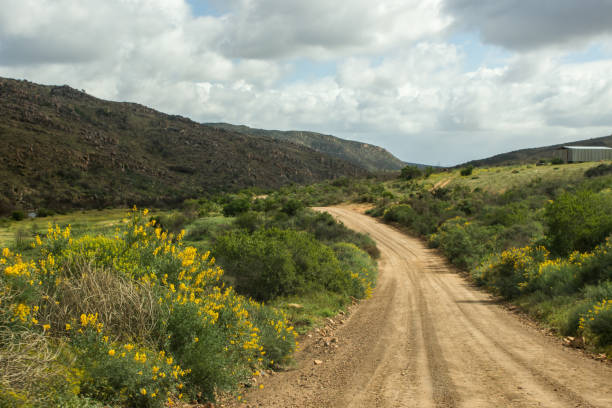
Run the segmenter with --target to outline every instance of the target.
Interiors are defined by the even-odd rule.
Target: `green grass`
[[[341,311],[345,311],[347,306],[351,304],[351,298],[345,294],[336,293],[326,290],[308,290],[296,295],[278,297],[270,301],[270,305],[284,310],[289,320],[300,334],[305,333],[312,328],[321,326],[326,318],[335,316]],[[202,251],[210,250],[214,245],[216,239],[229,231],[237,228],[235,223],[236,217],[226,217],[216,214],[210,216],[197,218],[186,226],[185,245],[193,246]],[[374,274],[376,269],[375,262],[370,259],[365,251],[359,253],[367,258],[356,257],[355,251],[360,252],[355,247],[354,251],[343,250],[342,265],[353,270],[367,270]],[[225,273],[224,280],[227,285],[235,286],[235,278],[229,273]],[[213,252],[213,256],[219,255]]]
[[[530,164],[473,169],[472,174],[461,176],[461,169],[455,169],[408,181],[396,179],[385,182],[375,200],[376,206],[370,214],[405,227],[411,232],[427,238],[430,245],[439,249],[454,264],[471,272],[477,282],[518,305],[533,317],[564,336],[584,336],[587,349],[612,352],[612,301],[612,289],[609,245],[604,241],[612,231],[610,205],[612,198],[612,176],[603,174],[591,177],[585,175],[587,170],[600,166],[597,162],[582,163],[538,166]],[[543,246],[553,255],[543,254]]]
[[[283,297],[275,299],[270,305],[282,309],[287,313],[289,320],[293,323],[295,328],[298,333],[303,334],[307,332],[313,327],[318,327],[322,326],[325,319],[335,316],[341,311],[345,311],[350,301],[344,296],[336,293],[325,291],[309,292],[304,295]]]
[[[185,227],[186,234],[184,242],[199,249],[204,249],[208,250],[212,247],[214,238],[222,233],[231,227],[235,219],[234,217],[225,217],[221,215],[212,216],[199,218]]]
[[[46,234],[48,224],[64,226],[71,225],[73,234],[78,235],[85,232],[95,234],[112,230],[126,214],[129,209],[110,209],[108,210],[90,210],[50,216],[42,218],[26,219],[19,221],[7,221],[0,229],[0,247],[8,246],[14,241],[16,233],[20,230],[26,232],[29,236],[42,235]]]
[[[530,183],[538,179],[544,181],[557,180],[561,183],[582,179],[586,170],[601,163],[587,162],[556,165],[549,165],[537,166],[533,164],[495,167],[474,168],[471,176],[460,176],[460,169],[456,169],[431,175],[430,177],[420,182],[427,188],[431,188],[438,183],[451,180],[446,187],[452,187],[456,185],[466,185],[472,190],[479,188],[486,191],[497,193],[501,193],[509,189]]]

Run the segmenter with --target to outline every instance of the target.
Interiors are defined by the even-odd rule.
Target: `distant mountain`
[[[601,137],[553,145],[543,147],[523,149],[497,155],[483,159],[471,161],[464,165],[470,164],[476,166],[487,166],[506,165],[524,163],[534,163],[543,159],[551,159],[555,150],[563,146],[603,146],[612,147],[612,135]]]
[[[67,86],[44,86],[25,81],[0,78],[0,214],[15,208],[31,208],[48,207],[53,209],[141,204],[152,205],[179,202],[186,198],[223,190],[229,191],[252,186],[273,188],[290,183],[308,183],[344,176],[364,176],[368,173],[358,166],[298,144],[199,124],[183,117],[168,115],[138,104],[104,101]]]
[[[235,125],[224,123],[208,123],[207,125],[219,129],[229,130],[249,135],[269,137],[279,140],[289,141],[350,162],[367,170],[373,172],[388,171],[399,170],[408,164],[402,161],[383,148],[373,145],[339,138],[334,136],[305,131],[286,131],[257,129],[248,127],[243,125]]]

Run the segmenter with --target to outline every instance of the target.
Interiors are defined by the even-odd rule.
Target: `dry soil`
[[[436,252],[425,247],[422,242],[347,207],[319,208],[330,213],[354,230],[369,234],[376,241],[381,252],[378,285],[372,298],[360,304],[348,318],[329,321],[329,327],[306,338],[296,357],[298,363],[294,369],[262,378],[237,406],[260,407],[578,407],[612,407],[612,367],[608,364],[584,357],[579,351],[561,346],[558,340],[546,335],[497,303],[491,296],[473,287],[444,261]]]

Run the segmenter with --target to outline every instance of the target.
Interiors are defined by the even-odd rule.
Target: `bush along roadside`
[[[558,183],[535,180],[519,188],[509,189],[502,193],[493,193],[456,186],[426,190],[417,183],[406,183],[403,194],[390,201],[381,197],[377,206],[368,213],[426,238],[430,246],[438,248],[452,263],[469,272],[476,282],[520,306],[526,311],[563,335],[576,337],[584,341],[587,348],[612,355],[612,254],[610,248],[610,237],[612,233],[612,177],[604,175],[597,177],[589,174],[584,178],[560,187]]]
[[[180,400],[211,401],[219,391],[233,391],[263,368],[288,363],[296,346],[296,333],[283,312],[242,296],[223,283],[223,271],[208,252],[203,254],[182,243],[182,232],[175,236],[166,232],[147,219],[147,212],[134,209],[111,237],[85,235],[74,239],[69,228],[50,227],[45,237],[35,237],[34,256],[29,260],[5,248],[0,257],[0,406],[110,406],[157,407],[176,404]]]
[[[186,238],[191,246],[213,248],[213,253],[225,269],[223,281],[232,286],[241,294],[262,301],[286,311],[291,322],[301,334],[342,311],[355,300],[366,298],[370,295],[376,282],[377,270],[375,259],[380,255],[375,243],[369,236],[350,230],[327,213],[316,212],[309,208],[293,193],[283,192],[257,195],[253,192],[246,190],[236,194],[221,195],[211,198],[205,198],[189,203],[197,214],[205,214],[186,226]],[[315,195],[318,188],[326,188],[330,186],[296,187],[297,192],[309,191]],[[348,186],[354,182],[347,179]]]
[[[376,258],[380,255],[375,243],[370,237],[350,230],[327,213],[320,213],[286,200],[270,197],[255,200],[249,208],[234,219],[232,227],[224,229],[213,240],[213,252],[226,269],[225,280],[234,286],[239,293],[282,308],[288,312],[292,323],[300,333],[343,310],[356,299],[369,298],[376,283],[377,271]]]

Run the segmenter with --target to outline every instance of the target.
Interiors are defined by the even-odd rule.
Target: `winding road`
[[[263,378],[264,389],[255,388],[246,395],[241,406],[258,407],[592,407],[612,407],[612,365],[583,357],[579,351],[561,346],[558,340],[544,334],[495,302],[491,296],[473,287],[455,271],[433,250],[426,248],[423,243],[348,207],[331,207],[317,209],[329,212],[351,229],[368,234],[376,241],[381,253],[378,285],[371,299],[360,304],[343,324],[336,324],[333,335],[334,347],[320,347],[317,336],[307,337],[296,357],[296,368]]]

